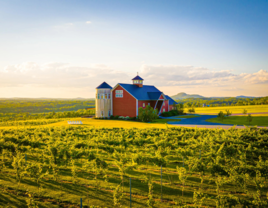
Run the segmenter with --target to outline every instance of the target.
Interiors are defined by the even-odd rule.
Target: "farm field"
[[[226,109],[229,109],[233,114],[236,113],[242,113],[245,108],[247,111],[247,113],[253,113],[264,112],[268,112],[268,105],[248,105],[246,106],[233,106],[215,107],[203,107],[195,108],[195,113],[200,114],[217,114],[221,111],[225,112]]]
[[[267,207],[268,181],[268,153],[267,149],[268,135],[268,130],[262,129],[237,129],[223,130],[174,128],[161,124],[162,128],[111,128],[86,125],[72,126],[48,124],[49,125],[18,128],[0,128],[0,135],[0,171],[0,207],[35,207],[79,207],[81,197],[83,202],[83,207],[130,207],[130,177],[132,194],[132,207],[195,207],[199,206],[214,207],[227,207],[233,205],[239,208],[246,204],[255,207]],[[162,166],[162,203],[161,200],[161,164]]]
[[[257,114],[252,114],[253,117],[252,122],[248,123],[247,118],[247,116],[233,116],[225,117],[225,119],[221,120],[218,118],[214,118],[206,120],[206,121],[211,122],[213,122],[225,124],[244,125],[257,126],[268,126],[268,114],[264,114],[260,116]]]

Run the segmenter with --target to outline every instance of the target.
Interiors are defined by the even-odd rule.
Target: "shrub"
[[[138,119],[143,122],[151,122],[156,119],[158,118],[158,112],[156,108],[155,111],[152,107],[147,105],[144,109],[141,106],[139,109],[139,114]]]
[[[112,115],[111,114],[110,119],[114,119],[116,118]]]
[[[163,117],[169,117],[179,115],[181,115],[178,110],[172,110],[168,112],[164,112],[160,115]]]
[[[190,113],[195,113],[195,109],[192,107],[193,108],[189,108],[188,111]]]
[[[224,119],[225,115],[221,110],[218,114],[218,119],[219,117],[222,121]]]
[[[118,119],[119,119],[119,116],[118,115],[113,118]]]

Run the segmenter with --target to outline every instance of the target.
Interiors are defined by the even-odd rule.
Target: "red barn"
[[[148,105],[158,110],[159,114],[172,110],[173,103],[178,104],[174,100],[160,91],[154,86],[148,85],[143,85],[143,79],[139,75],[132,79],[133,83],[131,84],[127,84],[119,83],[113,88],[105,82],[101,84],[101,85],[97,87],[97,92],[96,99],[111,99],[111,106],[105,109],[110,109],[109,112],[105,113],[105,110],[101,112],[96,112],[96,115],[101,115],[104,117],[109,117],[110,115],[119,116],[125,116],[134,117],[138,116],[138,110],[140,107],[144,108]],[[97,93],[99,92],[107,92],[110,88],[110,95],[102,94]],[[96,106],[96,109],[102,109],[102,106]]]

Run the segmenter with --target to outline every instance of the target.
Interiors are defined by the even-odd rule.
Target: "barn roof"
[[[125,89],[127,91],[134,97],[139,100],[158,100],[162,92],[158,90],[155,86],[147,85],[143,85],[143,87],[140,87],[136,85],[130,84],[125,84],[119,83],[119,85]]]
[[[169,105],[173,105],[174,103],[177,104],[179,104],[177,102],[170,97],[166,95],[165,96],[169,101]]]
[[[138,75],[131,80],[144,80],[139,76]]]
[[[105,82],[104,82],[95,89],[108,89],[106,88],[111,89],[113,88],[108,84]]]

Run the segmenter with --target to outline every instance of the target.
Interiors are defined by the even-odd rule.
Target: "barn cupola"
[[[133,80],[133,84],[139,87],[143,87],[143,79],[138,75],[131,80]]]

